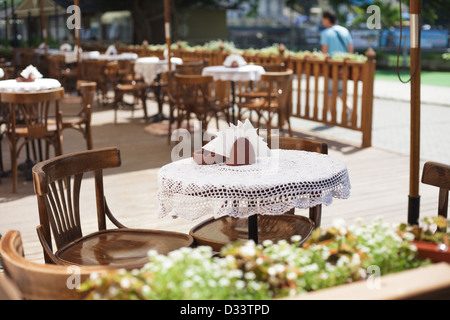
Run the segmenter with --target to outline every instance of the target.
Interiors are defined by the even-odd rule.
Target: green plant
[[[273,299],[323,289],[351,282],[367,279],[367,268],[374,265],[378,266],[382,275],[418,267],[430,263],[416,259],[416,249],[410,242],[411,240],[407,232],[404,237],[395,228],[379,220],[365,226],[361,224],[346,228],[343,223],[337,223],[335,227],[325,230],[316,230],[302,248],[299,244],[301,237],[293,237],[291,244],[284,240],[277,243],[268,241],[256,246],[252,241],[232,244],[222,250],[220,257],[214,257],[210,247],[184,248],[170,253],[166,256],[160,255],[153,251],[149,253],[149,262],[144,268],[130,272],[120,271],[99,275],[95,275],[82,286],[82,291],[90,291],[90,299],[162,299],[166,300],[201,299],[221,300],[226,299]]]
[[[400,233],[405,234],[410,234],[411,239],[417,241],[430,242],[436,244],[445,244],[446,246],[450,246],[449,234],[442,230],[446,230],[448,223],[445,218],[441,216],[436,217],[426,217],[421,220],[423,226],[410,226],[405,224],[401,224],[398,228]]]

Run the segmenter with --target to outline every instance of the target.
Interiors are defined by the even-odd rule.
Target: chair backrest
[[[203,69],[206,65],[205,61],[201,60],[195,60],[191,61],[186,61],[181,65],[177,65],[176,67],[177,73],[185,75],[201,75]]]
[[[328,154],[328,147],[327,143],[319,140],[302,138],[298,137],[283,137],[273,136],[268,138],[269,147],[272,147],[272,138],[279,138],[279,148],[286,150],[298,150],[303,151],[314,152],[324,154]]]
[[[449,193],[450,187],[450,166],[448,165],[432,162],[427,162],[424,166],[422,179],[422,183],[434,186],[439,188],[438,215],[442,216],[446,218],[448,217]]]
[[[95,183],[98,225],[99,230],[105,230],[107,210],[103,187],[103,170],[121,166],[120,151],[116,148],[109,148],[100,150],[86,151],[57,157],[38,164],[33,168],[33,176],[35,189],[38,199],[40,221],[41,227],[38,231],[40,238],[51,248],[51,241],[50,230],[53,234],[54,240],[58,249],[83,236],[80,218],[80,192],[83,175],[89,172],[95,172]]]
[[[19,290],[22,298],[32,300],[77,300],[85,298],[88,293],[80,293],[76,288],[76,284],[81,284],[90,277],[90,274],[106,272],[105,269],[98,267],[83,267],[79,268],[40,264],[29,261],[24,258],[23,246],[21,236],[18,231],[10,231],[3,236],[0,245],[0,253],[2,257],[6,275]]]
[[[48,59],[48,67],[49,75],[51,78],[60,79],[61,77],[61,73],[65,66],[65,57],[61,55],[53,55],[55,56],[50,56]]]
[[[204,107],[208,105],[211,94],[211,87],[213,83],[213,76],[189,75],[185,75],[175,74],[176,83],[177,89],[177,98],[179,102],[181,101],[186,106],[193,108],[197,106],[202,106]]]
[[[64,96],[64,88],[50,90],[37,92],[22,92],[18,93],[14,92],[5,92],[1,94],[1,101],[10,105],[10,124],[11,132],[14,134],[16,126],[16,117],[19,116],[27,128],[29,138],[36,139],[42,138],[48,135],[48,121],[50,108],[53,103],[56,108],[56,115],[59,111],[59,102]]]
[[[284,72],[267,72],[261,76],[261,81],[266,83],[266,87],[269,92],[276,94],[278,104],[282,111],[285,111],[289,105],[289,98],[292,90],[293,72],[292,70],[288,70]],[[274,95],[268,94],[269,104],[271,104],[271,100]]]

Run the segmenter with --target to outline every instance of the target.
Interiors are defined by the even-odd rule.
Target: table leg
[[[161,74],[158,74],[157,79],[158,86],[156,88],[155,96],[156,96],[158,107],[158,114],[155,115],[149,118],[149,122],[152,123],[160,122],[164,120],[168,120],[168,119],[163,113],[163,103],[161,95],[162,95],[161,84]]]
[[[232,123],[235,124],[236,124],[235,107],[236,102],[235,89],[235,82],[233,81],[231,81],[231,85],[232,101]]]
[[[257,245],[259,243],[258,234],[258,215],[253,215],[248,218],[248,228],[249,240],[253,240]]]

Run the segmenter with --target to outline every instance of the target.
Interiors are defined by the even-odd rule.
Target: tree
[[[121,0],[103,0],[102,4],[112,7],[125,3],[131,10],[134,22],[134,43],[141,43],[146,40],[152,43],[165,43],[164,30],[164,0],[131,0],[127,1]],[[171,9],[173,20],[173,27],[176,31],[177,25],[177,11],[189,8],[212,8],[235,9],[243,5],[244,3],[250,7],[250,15],[255,14],[258,8],[259,0],[230,0],[226,1],[222,0],[171,0]]]

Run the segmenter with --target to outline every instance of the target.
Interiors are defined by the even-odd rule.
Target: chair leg
[[[174,111],[172,107],[170,107],[169,116],[168,133],[167,141],[167,145],[170,145],[171,143],[172,125],[173,120],[174,116]]]
[[[91,127],[89,123],[88,123],[86,124],[85,125],[85,137],[87,145],[88,150],[93,150],[93,143]]]
[[[310,218],[315,224],[315,229],[320,228],[321,224],[322,208],[322,206],[320,205],[313,208],[310,208],[310,214],[309,212]]]
[[[18,176],[17,159],[16,142],[12,141],[10,147],[11,164],[12,178],[12,192],[15,193],[17,192]]]
[[[141,98],[143,106],[145,121],[148,122],[148,118],[147,103],[146,91],[144,90],[145,91],[141,93]]]

